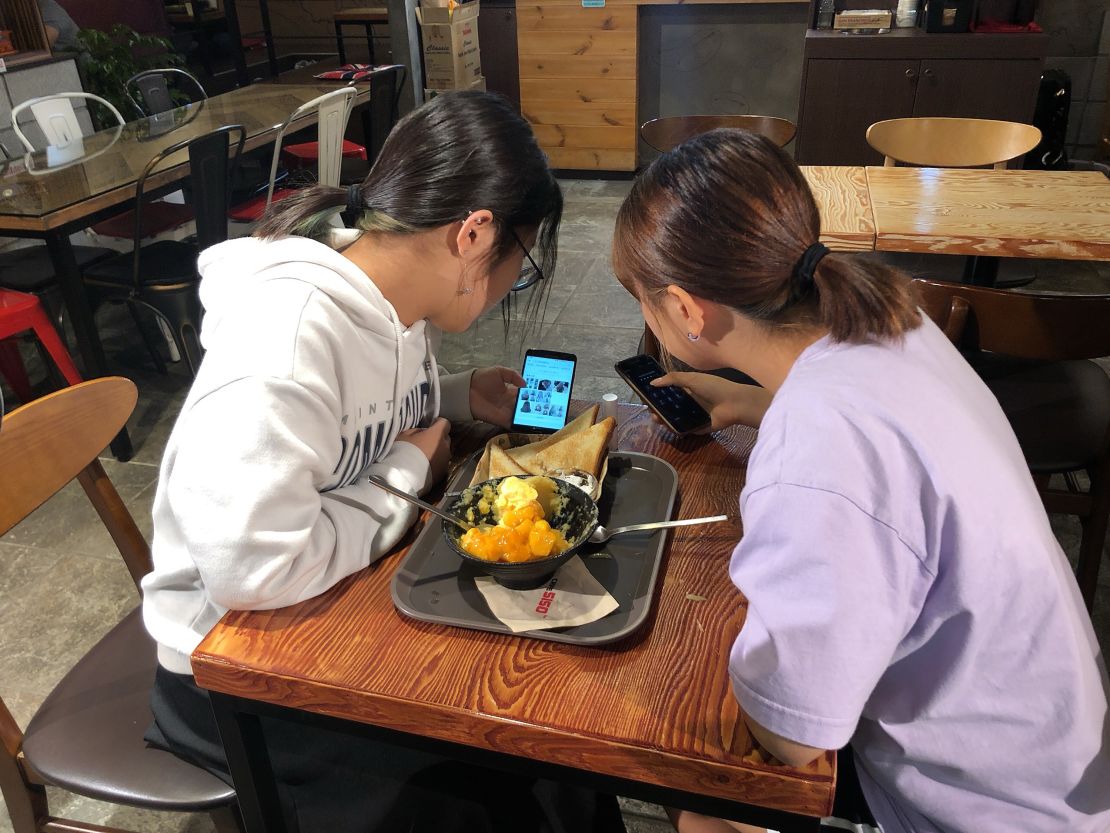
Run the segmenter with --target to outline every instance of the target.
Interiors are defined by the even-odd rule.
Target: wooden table
[[[876,230],[876,249],[882,251],[925,252],[995,258],[1004,257],[1110,260],[1110,180],[1098,172],[867,167],[866,173]],[[990,282],[989,268],[980,272],[978,283]]]
[[[820,241],[835,251],[874,251],[876,234],[865,169],[860,166],[802,166],[801,170],[807,181],[817,203],[821,218]]]
[[[724,524],[673,532],[652,615],[640,633],[608,648],[587,648],[422,623],[404,618],[391,603],[390,582],[405,549],[344,581],[320,597],[283,610],[228,613],[199,646],[191,659],[198,684],[210,690],[248,832],[283,830],[264,747],[259,742],[259,714],[315,723],[538,776],[566,779],[622,795],[763,824],[779,830],[814,830],[831,808],[835,779],[835,754],[830,752],[805,770],[759,763],[748,757],[754,747],[730,687],[726,664],[730,647],[744,620],[747,604],[728,579],[727,563],[740,529]],[[681,475],[676,517],[735,512],[755,431],[736,428],[709,437],[677,439],[652,423],[642,406],[622,406],[618,448],[652,453],[671,462]]]
[[[182,107],[170,112],[97,133],[84,138],[85,156],[72,163],[50,167],[46,151],[33,153],[11,163],[0,172],[0,236],[44,239],[48,246],[87,375],[91,377],[107,375],[109,371],[68,235],[132,206],[137,178],[149,160],[164,148],[228,124],[242,124],[246,130],[245,151],[272,142],[278,128],[299,105],[335,87],[320,84],[296,86],[261,85],[233,91]],[[146,189],[168,191],[189,174],[186,152],[171,157],[165,167],[147,179]],[[120,460],[131,458],[131,444],[124,430],[111,446]],[[315,124],[314,112],[295,122],[299,128]],[[360,89],[359,96],[365,99],[366,91]]]

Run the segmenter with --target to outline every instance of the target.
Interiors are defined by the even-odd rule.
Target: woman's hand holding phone
[[[499,366],[476,369],[471,376],[469,403],[473,419],[484,421],[507,429],[512,423],[518,391],[526,382],[518,372],[508,368]]]
[[[450,433],[451,426],[449,421],[441,417],[432,422],[427,428],[406,430],[397,435],[397,442],[405,442],[416,446],[428,459],[431,470],[431,483],[437,482],[446,476],[451,458]]]
[[[686,391],[710,414],[711,424],[699,432],[706,433],[738,424],[758,427],[772,400],[772,394],[762,387],[737,383],[711,374],[695,372],[672,372],[654,380],[650,384],[656,387],[675,385]]]

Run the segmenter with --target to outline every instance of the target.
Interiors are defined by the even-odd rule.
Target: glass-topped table
[[[335,84],[290,86],[256,85],[235,90],[161,114],[92,134],[65,148],[49,148],[0,165],[0,236],[45,239],[75,332],[86,376],[107,376],[108,369],[68,235],[103,219],[126,210],[133,205],[136,181],[147,163],[162,149],[225,125],[238,124],[246,129],[245,151],[272,142],[278,129],[292,111],[309,100],[336,88]],[[188,176],[187,153],[183,152],[167,159],[164,165],[148,179],[146,189],[167,189]],[[131,457],[130,442],[125,431],[112,444],[113,451],[121,461]],[[316,122],[312,112],[294,122],[295,128],[309,127]],[[359,87],[356,102],[369,96],[366,88]]]

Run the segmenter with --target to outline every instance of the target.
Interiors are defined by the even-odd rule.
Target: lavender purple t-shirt
[[[800,356],[763,420],[740,500],[745,535],[731,557],[731,577],[749,600],[748,618],[731,651],[729,668],[735,692],[745,713],[771,731],[807,746],[836,749],[851,741],[866,799],[885,833],[979,831],[1091,833],[1110,830],[1110,722],[1106,668],[1070,568],[1053,534],[1012,430],[993,396],[940,331],[927,319],[900,343],[852,345],[821,339]]]

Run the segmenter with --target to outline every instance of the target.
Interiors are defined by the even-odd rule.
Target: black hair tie
[[[792,275],[792,300],[797,300],[808,294],[814,287],[814,276],[817,265],[831,251],[820,242],[816,242],[807,247],[795,265]]]
[[[346,207],[344,212],[346,225],[353,225],[363,211],[363,203],[361,191],[361,186],[358,184],[353,184],[347,187],[346,203]]]

